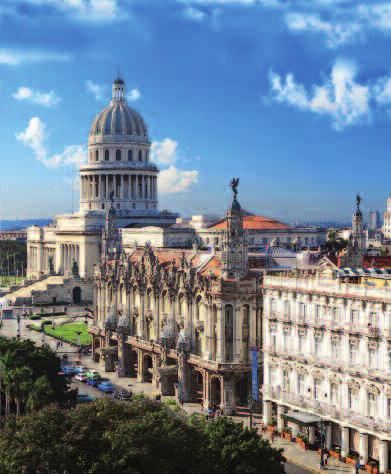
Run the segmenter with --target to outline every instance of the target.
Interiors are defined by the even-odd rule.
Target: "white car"
[[[74,378],[76,380],[82,382],[86,382],[88,377],[87,376],[85,372],[81,372],[81,373],[76,374]]]

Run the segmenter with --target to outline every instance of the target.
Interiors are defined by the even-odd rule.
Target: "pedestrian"
[[[355,465],[355,474],[359,474],[359,473],[361,466],[359,461],[357,460],[356,464]]]
[[[275,433],[273,430],[271,433],[271,443],[273,444],[275,437]]]
[[[326,452],[325,451],[324,456],[323,460],[324,458],[324,463],[327,468],[328,463],[328,459],[329,455],[328,452]]]

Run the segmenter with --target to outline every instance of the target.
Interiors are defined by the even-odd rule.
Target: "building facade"
[[[293,278],[285,276],[265,276],[263,284],[264,300],[263,323],[264,383],[263,395],[264,411],[264,422],[270,424],[272,419],[276,420],[279,432],[290,429],[294,437],[307,436],[310,444],[315,443],[323,428],[325,447],[339,453],[343,458],[356,455],[362,464],[366,464],[371,460],[378,462],[380,473],[386,472],[390,465],[391,445],[391,290],[387,280],[374,282],[358,277],[346,283],[346,278],[335,278],[333,272],[325,271],[315,276]]]
[[[93,341],[93,357],[108,371],[117,369],[120,376],[137,375],[138,381],[150,381],[159,393],[175,395],[183,401],[201,401],[204,407],[211,405],[220,406],[226,414],[234,413],[238,403],[246,403],[250,388],[250,371],[249,348],[260,343],[260,306],[259,275],[248,270],[246,238],[243,229],[242,210],[235,196],[227,214],[229,222],[221,253],[191,249],[153,249],[148,245],[125,254],[107,229],[105,241],[106,252],[101,265],[96,270],[94,290],[94,303],[95,323],[91,330]]]

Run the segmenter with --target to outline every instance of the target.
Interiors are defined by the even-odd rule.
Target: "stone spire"
[[[359,268],[363,266],[364,240],[363,225],[363,216],[360,208],[360,204],[362,200],[360,196],[357,193],[356,200],[356,209],[352,217],[352,231],[349,240],[347,248],[343,250],[340,259],[340,266],[342,267]]]
[[[222,274],[223,278],[233,278],[237,279],[242,278],[247,274],[248,266],[248,254],[247,243],[243,225],[243,211],[237,199],[239,178],[233,178],[230,184],[233,194],[233,198],[230,206],[226,214],[227,227],[223,238],[222,247]]]
[[[110,209],[107,211],[106,216],[104,233],[102,243],[103,259],[106,261],[116,259],[121,256],[121,240],[119,231],[117,219],[116,212],[113,205],[113,199],[114,193],[113,190],[110,194],[111,204]]]

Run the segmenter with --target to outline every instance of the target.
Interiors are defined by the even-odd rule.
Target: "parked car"
[[[75,373],[82,373],[84,372],[86,373],[90,370],[87,367],[83,366],[76,366],[75,369]]]
[[[75,375],[74,379],[81,382],[87,382],[88,377],[87,376],[85,372],[81,372],[83,373],[79,373]]]
[[[125,389],[119,389],[112,393],[114,394],[112,395],[114,399],[125,401],[127,400],[131,400],[132,396],[132,393],[129,391]]]
[[[87,375],[87,384],[93,386],[97,386],[101,379],[102,378],[98,375],[96,375],[92,377],[88,377]]]
[[[86,372],[88,377],[92,377],[98,375],[99,377],[99,375],[98,371],[92,369],[90,370],[87,369]]]
[[[76,373],[75,368],[74,366],[66,366],[62,367],[62,373],[65,375],[74,375]]]
[[[89,402],[94,401],[94,397],[90,396],[92,395],[84,394],[78,394],[76,399],[76,403],[80,404],[84,403],[88,403]]]
[[[115,391],[115,387],[112,382],[108,379],[102,379],[98,384],[97,386],[98,390],[99,390],[106,393],[111,393]]]

